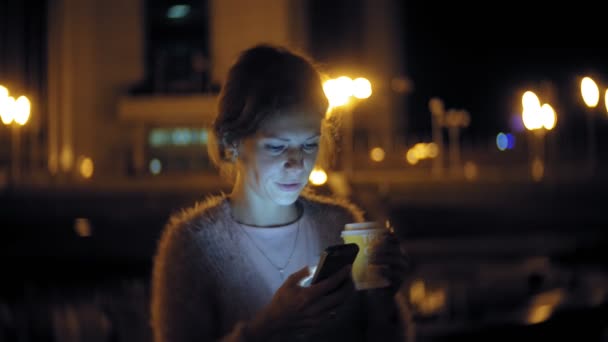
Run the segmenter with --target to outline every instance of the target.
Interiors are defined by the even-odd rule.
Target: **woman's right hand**
[[[289,276],[273,297],[270,304],[258,313],[248,325],[248,333],[255,340],[266,340],[266,338],[285,331],[291,331],[310,328],[318,324],[323,320],[332,315],[347,299],[355,290],[351,275],[351,266],[347,266],[332,276],[308,287],[299,286],[300,281],[309,275],[308,266]]]

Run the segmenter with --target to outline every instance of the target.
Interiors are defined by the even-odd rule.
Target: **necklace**
[[[235,220],[235,221],[241,228],[243,232],[251,242],[256,249],[264,256],[269,263],[271,265],[278,271],[280,276],[282,280],[285,280],[285,276],[284,271],[289,264],[294,254],[297,243],[299,237],[300,227],[301,218],[297,222],[296,234],[290,254],[286,262],[283,266],[279,266],[274,263],[267,255],[255,242],[252,237],[248,234],[246,230],[240,222]]]

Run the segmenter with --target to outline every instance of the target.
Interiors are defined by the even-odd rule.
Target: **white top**
[[[186,341],[243,341],[244,327],[262,309],[268,305],[281,282],[280,274],[253,244],[252,240],[256,241],[263,252],[277,265],[289,256],[297,230],[296,224],[273,228],[261,228],[249,227],[252,238],[248,238],[242,226],[231,219],[230,207],[225,196],[213,196],[171,217],[159,242],[158,250],[155,256],[152,282],[151,317],[155,342]],[[371,324],[381,317],[390,318],[390,305],[375,308],[367,298],[366,292],[357,291],[336,313],[333,319],[322,319],[318,325],[304,330],[283,331],[272,339],[280,341],[330,341],[345,340],[351,342],[364,341],[368,336],[375,341],[397,341],[402,334],[404,326],[398,323],[388,328],[384,325]],[[284,273],[292,273],[308,264],[315,264],[320,250],[330,245],[341,243],[340,232],[347,222],[363,221],[363,215],[356,207],[327,198],[312,195],[298,199],[302,205],[302,214],[300,232],[292,260]],[[308,242],[310,253],[306,253]]]
[[[240,224],[248,236],[243,243],[242,254],[252,260],[257,272],[264,280],[269,293],[274,293],[284,282],[287,277],[306,266],[314,269],[320,257],[319,247],[311,235],[311,230],[308,224],[301,218],[297,221],[285,226],[267,228],[263,227],[257,227]],[[279,269],[283,269],[282,274]]]

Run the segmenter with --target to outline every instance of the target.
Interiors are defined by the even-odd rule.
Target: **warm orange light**
[[[83,177],[87,179],[91,178],[93,175],[94,169],[94,165],[92,159],[86,157],[81,159],[80,166],[79,165],[80,172]]]
[[[31,104],[28,98],[23,95],[16,99],[13,109],[13,118],[16,123],[22,126],[26,124],[30,116],[31,108]]]
[[[385,152],[382,148],[378,147],[374,147],[370,152],[370,157],[373,161],[378,162],[380,162],[384,160],[385,156]]]
[[[323,83],[323,90],[329,102],[330,109],[342,106],[347,105],[351,97],[354,97],[360,99],[365,99],[370,97],[372,93],[371,83],[366,78],[360,77],[353,80],[347,76],[341,76],[335,79],[329,79]],[[327,115],[329,117],[331,114],[331,110]]]
[[[465,178],[469,181],[473,181],[477,179],[479,174],[479,171],[477,165],[473,162],[469,161],[465,163],[464,168],[464,174]]]
[[[309,180],[313,185],[320,186],[326,183],[328,178],[326,173],[323,169],[319,168],[314,168],[309,177]]]
[[[418,159],[416,155],[416,151],[413,149],[409,149],[407,152],[406,156],[406,160],[407,160],[409,164],[413,165],[417,164],[419,160]]]
[[[331,79],[324,82],[323,87],[326,96],[328,100],[331,108],[335,107],[342,106],[347,104],[352,93],[352,80],[345,76],[343,76],[336,79]]]
[[[541,107],[539,98],[538,97],[534,92],[530,91],[526,91],[522,96],[522,105],[524,110],[526,110],[526,108],[536,109]]]
[[[597,85],[594,80],[589,77],[584,77],[581,82],[581,92],[583,99],[585,103],[588,107],[592,108],[596,107],[599,101],[599,89]]]
[[[556,114],[553,108],[548,104],[544,104],[541,108],[542,124],[546,130],[551,130],[555,127],[557,118],[556,119]]]
[[[530,324],[536,324],[541,323],[545,321],[551,316],[553,309],[554,308],[550,305],[546,304],[544,305],[540,305],[532,309],[528,316],[527,321]]]
[[[522,97],[522,104],[523,108],[522,115],[522,120],[526,129],[531,130],[537,129],[543,126],[540,101],[538,97],[534,92],[530,91],[526,91]]]
[[[8,125],[12,123],[14,119],[15,99],[11,96],[7,96],[5,97],[0,97],[0,117],[3,124]]]
[[[533,161],[532,165],[532,169],[531,171],[533,180],[537,181],[541,181],[543,179],[544,175],[545,169],[543,161],[536,157]]]
[[[608,89],[606,89],[605,96],[605,105],[607,113],[608,115]]]
[[[439,153],[439,149],[437,144],[433,142],[427,144],[427,148],[428,156],[429,158],[433,158],[437,157]]]
[[[413,303],[419,303],[423,301],[426,296],[426,291],[425,284],[423,280],[417,279],[419,280],[414,281],[410,286],[409,292],[410,300]]]
[[[356,78],[352,83],[352,95],[357,98],[360,99],[365,99],[370,97],[372,93],[372,89],[371,84],[366,78],[360,77],[361,78]]]

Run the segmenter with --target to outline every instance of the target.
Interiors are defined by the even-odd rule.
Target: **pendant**
[[[281,276],[281,279],[284,279],[284,269],[281,268],[280,270],[279,268],[279,272]]]

